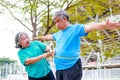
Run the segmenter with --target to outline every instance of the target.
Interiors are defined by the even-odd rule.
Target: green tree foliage
[[[2,66],[6,64],[7,63],[8,64],[18,62],[15,60],[11,60],[10,58],[4,57],[2,58],[0,58],[0,66]]]
[[[0,6],[2,6],[0,12],[3,13],[7,11],[8,12],[12,15],[12,17],[18,21],[30,31],[33,33],[33,37],[37,36],[35,35],[39,36],[48,34],[53,33],[57,31],[58,31],[58,27],[57,29],[52,19],[52,15],[54,11],[61,9],[63,9],[67,11],[70,17],[71,24],[72,23],[81,23],[85,24],[89,22],[89,23],[94,21],[95,22],[103,21],[105,17],[112,15],[119,14],[120,12],[120,5],[119,7],[120,2],[117,0],[13,0],[15,1],[7,0],[0,0]],[[88,44],[81,47],[82,52],[84,52],[84,53],[89,51],[92,49],[93,49],[100,52],[102,51],[98,45],[99,45],[98,40],[104,40],[106,36],[102,34],[104,33],[102,32],[91,32],[93,33],[88,33],[90,34],[86,37],[84,38],[90,43],[94,43],[89,46]],[[114,39],[115,35],[110,35],[110,37],[113,41]],[[110,49],[106,49],[106,54],[107,52],[108,54],[107,50],[111,49],[113,48],[108,48]],[[114,46],[118,47],[119,45],[114,44]],[[111,43],[115,43],[117,42],[112,41]],[[104,47],[108,45],[104,44]],[[96,34],[100,33],[99,34],[99,35]],[[97,18],[98,16],[98,20]]]
[[[112,8],[112,13],[113,15],[118,14],[120,13],[119,8],[120,10],[119,3],[120,5],[119,1],[118,3],[117,0],[80,0],[80,2],[75,5],[67,10],[69,12],[70,18],[72,21],[72,22],[76,23],[75,22],[81,23],[85,23],[92,20],[92,21],[96,21],[95,20],[96,15],[99,15],[99,19],[102,18],[104,18],[106,16],[110,16],[111,14],[111,10]]]
[[[81,1],[72,7],[67,10],[68,14],[69,12],[71,22],[74,23],[81,23],[85,24],[89,22],[94,22],[105,21],[105,17],[118,14],[120,13],[119,8],[120,10],[120,5],[119,7],[120,2],[119,2],[116,0],[81,0]],[[92,49],[96,51],[94,52],[98,52],[102,53],[100,54],[105,53],[102,55],[108,58],[109,58],[120,55],[119,53],[120,53],[119,49],[120,44],[116,44],[118,43],[120,43],[113,39],[116,38],[116,35],[112,34],[110,34],[109,38],[113,40],[110,43],[112,47],[108,46],[106,43],[100,44],[98,40],[99,40],[103,41],[106,37],[106,35],[102,33],[104,32],[102,31],[96,31],[98,32],[94,31],[96,32],[90,32],[87,37],[84,38],[86,39],[88,43],[90,43],[89,45],[87,44],[86,43],[81,46],[81,56],[85,56],[88,52],[92,51]],[[97,18],[98,15],[98,20]],[[106,48],[108,49],[103,49]],[[112,33],[112,30],[111,31]],[[113,50],[114,49],[116,50]]]
[[[103,17],[110,15],[110,6],[113,10],[112,13],[114,14],[118,14],[119,12],[119,2],[118,2],[115,0],[111,0],[111,3],[109,2],[110,0],[12,0],[14,1],[6,0],[1,0],[0,3],[0,4],[2,7],[1,11],[2,13],[7,11],[18,21],[30,31],[33,33],[33,37],[35,37],[38,31],[41,34],[39,35],[44,35],[55,32],[58,30],[54,25],[54,24],[51,18],[52,18],[52,16],[53,12],[60,9],[64,9],[68,12],[70,16],[70,21],[73,23],[77,23],[75,22],[82,23],[88,23],[88,21],[94,21],[97,14],[100,18]]]
[[[11,14],[14,19],[18,21],[29,30],[29,31],[33,33],[33,37],[35,37],[37,33],[37,32],[43,35],[45,35],[49,33],[53,33],[51,31],[54,31],[53,32],[55,31],[54,28],[52,29],[51,28],[54,26],[54,23],[51,18],[52,18],[52,14],[54,10],[55,11],[57,9],[61,9],[65,6],[63,5],[67,5],[67,6],[71,4],[74,1],[72,0],[63,0],[65,1],[59,0],[58,1],[56,0],[57,1],[51,0],[16,0],[12,2],[13,1],[7,0],[1,0],[0,3],[0,4],[3,8],[4,9],[3,13],[4,11],[8,11]],[[1,11],[2,13],[2,9]],[[50,28],[51,30],[50,32]]]

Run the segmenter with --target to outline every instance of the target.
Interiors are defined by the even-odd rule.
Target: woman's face
[[[21,34],[20,37],[20,45],[23,47],[21,48],[25,48],[29,46],[30,44],[30,40],[27,34]]]

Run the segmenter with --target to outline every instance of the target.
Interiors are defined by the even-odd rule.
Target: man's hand
[[[120,22],[110,22],[108,19],[106,22],[106,28],[109,28],[107,29],[112,28],[120,28]]]
[[[55,52],[55,51],[51,49],[50,52],[51,56],[54,56]]]
[[[50,51],[42,55],[44,58],[47,58],[54,55],[55,51],[54,53],[54,50],[48,50]]]

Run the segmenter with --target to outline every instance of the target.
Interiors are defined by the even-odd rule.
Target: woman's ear
[[[23,47],[19,44],[16,46],[14,47],[18,48],[22,48]]]

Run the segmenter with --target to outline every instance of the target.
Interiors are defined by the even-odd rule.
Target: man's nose
[[[57,28],[58,27],[58,23],[56,23]]]

